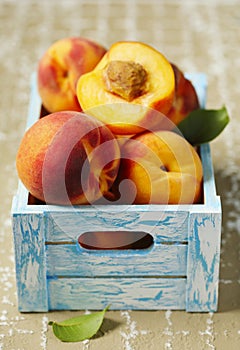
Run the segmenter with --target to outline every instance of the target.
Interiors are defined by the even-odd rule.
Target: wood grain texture
[[[140,310],[176,309],[185,309],[185,299],[186,279],[170,279],[148,278],[69,278],[67,279],[48,279],[49,299],[49,308],[66,310],[103,309],[106,305],[111,304],[111,310],[117,310],[131,309]]]
[[[131,250],[121,251],[90,251],[83,249],[78,245],[73,244],[69,245],[46,245],[47,263],[48,268],[47,271],[48,276],[84,276],[88,277],[109,276],[165,276],[186,276],[187,245],[157,245],[152,249],[135,251]]]
[[[48,311],[48,305],[47,289],[46,278],[46,270],[45,247],[45,233],[44,220],[42,215],[31,214],[13,215],[13,225],[14,239],[15,257],[16,273],[18,296],[18,300],[19,310],[23,312],[36,311]]]
[[[133,206],[124,208],[119,206],[109,205],[110,206],[84,208],[86,207],[74,208],[71,212],[67,211],[55,212],[53,211],[48,214],[50,224],[46,239],[49,242],[54,242],[69,241],[76,242],[80,234],[91,231],[112,231],[116,230],[141,231],[151,234],[153,236],[156,243],[176,241],[180,242],[187,241],[188,219],[188,212],[183,210],[176,211],[172,210],[167,211],[158,206],[149,206],[147,211],[145,205]]]
[[[220,255],[221,229],[221,213],[192,213],[190,217],[189,238],[189,243],[187,269],[187,282],[186,305],[187,311],[196,312],[216,311],[218,304],[218,289],[219,277]]]

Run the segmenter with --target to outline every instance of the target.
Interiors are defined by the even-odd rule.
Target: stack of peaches
[[[39,94],[46,113],[25,132],[18,150],[16,163],[19,177],[32,196],[45,203],[61,205],[106,204],[188,204],[200,202],[202,194],[202,164],[196,149],[177,131],[177,126],[191,111],[199,108],[198,98],[193,85],[184,75],[180,69],[155,48],[140,42],[116,42],[108,49],[86,38],[74,37],[59,40],[49,47],[39,62],[37,76]]]

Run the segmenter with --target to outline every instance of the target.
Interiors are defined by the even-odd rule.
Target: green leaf
[[[225,106],[220,109],[216,110],[200,109],[192,111],[186,118],[177,125],[177,128],[188,141],[193,145],[197,145],[209,142],[217,137],[223,130],[229,122],[230,119],[227,110]]]
[[[105,314],[109,307],[108,305],[103,311],[87,314],[82,315],[59,322],[50,321],[48,324],[52,326],[54,334],[57,338],[64,342],[77,342],[89,339],[95,335],[100,328],[102,324]]]

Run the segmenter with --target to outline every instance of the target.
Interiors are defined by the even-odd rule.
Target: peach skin
[[[182,136],[171,131],[165,131],[151,132],[147,131],[130,139],[123,144],[121,151],[122,156],[118,179],[116,183],[120,184],[124,180],[130,180],[128,189],[126,191],[125,200],[127,200],[127,196],[132,199],[132,191],[136,192],[134,204],[188,204],[197,203],[201,198],[203,171],[201,161],[196,151]]]
[[[199,108],[200,106],[197,94],[195,89],[191,81],[186,78],[181,70],[174,64],[172,66],[174,71],[175,81],[175,91],[174,100],[172,106],[170,110],[167,114],[167,116],[176,126],[184,119],[185,119],[190,112]]]
[[[87,204],[95,201],[108,192],[114,181],[117,175],[120,161],[120,151],[117,141],[109,129],[97,120],[80,112],[68,111],[60,111],[48,115],[40,119],[27,130],[23,137],[18,150],[16,161],[18,174],[20,179],[31,194],[36,198],[49,204],[69,205],[72,204]]]
[[[47,50],[39,61],[37,74],[38,78],[38,90],[44,106],[48,111],[50,113],[63,110],[69,110],[82,111],[76,95],[76,85],[78,80],[81,75],[90,71],[94,68],[106,52],[105,48],[97,43],[85,38],[77,37],[70,37],[61,39],[53,43]]]

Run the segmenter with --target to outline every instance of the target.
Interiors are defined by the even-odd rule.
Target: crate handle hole
[[[152,246],[154,241],[152,236],[146,232],[138,231],[92,231],[90,232],[86,232],[80,235],[78,239],[78,242],[80,246],[86,249],[93,250],[129,250],[148,249]]]

